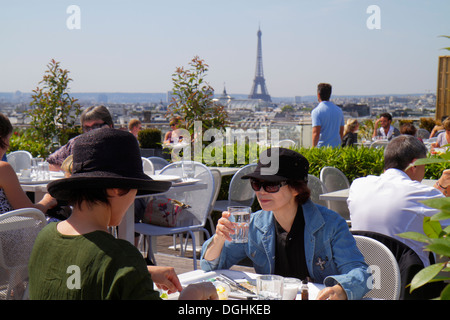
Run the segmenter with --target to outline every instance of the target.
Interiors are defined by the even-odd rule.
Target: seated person
[[[39,234],[35,242],[29,261],[29,289],[31,299],[92,300],[115,299],[159,299],[159,293],[153,289],[153,281],[159,286],[180,292],[180,299],[218,299],[217,293],[213,283],[194,284],[183,289],[173,269],[151,266],[147,267],[142,255],[137,248],[127,241],[115,238],[108,232],[108,228],[119,224],[137,194],[151,194],[167,191],[172,183],[163,181],[154,181],[144,173],[137,140],[132,134],[124,131],[109,128],[89,132],[80,136],[74,143],[72,173],[70,177],[51,182],[48,186],[49,192],[58,200],[66,201],[73,206],[73,211],[68,219],[58,223],[49,223]]]
[[[341,147],[349,146],[353,146],[357,144],[358,136],[357,137],[357,132],[359,128],[359,124],[357,120],[358,119],[348,119],[344,128],[344,130]]]
[[[431,144],[432,151],[435,148],[441,148],[449,144],[450,140],[450,117],[448,117],[444,120],[443,124],[444,132],[439,133],[439,135],[437,135],[437,139],[436,142]]]
[[[347,202],[349,207],[352,229],[356,230],[377,232],[394,238],[406,244],[418,254],[425,266],[430,264],[428,256],[429,252],[423,250],[423,243],[399,237],[398,234],[411,231],[423,233],[423,218],[434,215],[438,210],[428,207],[420,201],[447,196],[447,188],[450,184],[450,170],[445,170],[442,175],[433,187],[421,183],[425,173],[425,165],[413,166],[414,161],[426,157],[427,149],[421,141],[411,135],[403,135],[393,139],[386,147],[384,154],[385,172],[379,176],[370,175],[366,177],[355,179],[351,185]],[[447,225],[450,221],[442,222]]]
[[[373,139],[380,138],[386,139],[390,141],[393,138],[400,135],[401,134],[399,130],[393,126],[391,125],[392,121],[392,117],[390,113],[381,113],[380,118],[376,120],[374,124]]]
[[[42,200],[35,204],[31,202],[31,201],[23,190],[16,173],[9,163],[0,160],[0,214],[17,209],[33,207],[38,209],[45,213],[51,208],[53,208],[57,204],[56,200],[47,193],[44,196]],[[4,115],[0,113],[0,158],[3,158],[9,147],[9,143],[13,128],[8,118]]]
[[[92,106],[85,109],[82,113],[80,119],[81,124],[83,132],[84,133],[88,132],[94,129],[108,127],[113,128],[114,124],[111,115],[106,107],[101,105],[99,106]],[[72,154],[73,145],[78,136],[76,136],[68,141],[68,143],[60,148],[50,155],[47,159],[51,171],[60,171],[62,163],[68,156]]]
[[[302,155],[292,150],[281,148],[275,148],[264,151],[254,172],[243,177],[243,179],[249,179],[262,210],[251,214],[248,243],[232,243],[230,236],[233,232],[233,224],[229,220],[229,213],[224,211],[218,222],[215,235],[203,244],[201,258],[201,266],[203,270],[227,269],[248,257],[252,262],[256,272],[262,274],[274,274],[301,279],[311,278],[315,282],[322,282],[327,286],[318,294],[318,299],[342,300],[347,299],[361,299],[369,290],[366,284],[369,276],[368,268],[344,219],[334,212],[322,206],[314,204],[310,198],[310,191],[307,186],[309,163]],[[260,161],[278,153],[278,162],[272,161],[277,169],[277,173],[270,175],[265,172],[268,161]]]

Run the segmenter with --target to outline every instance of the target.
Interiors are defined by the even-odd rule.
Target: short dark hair
[[[70,194],[67,201],[69,205],[80,208],[84,201],[89,207],[95,204],[104,204],[108,206],[110,205],[108,196],[107,189],[97,188],[84,188],[82,189],[73,189],[69,190]],[[131,189],[121,189],[121,195],[127,194]]]
[[[7,136],[11,134],[13,130],[13,128],[10,121],[7,116],[3,115],[5,114],[0,113],[0,146],[1,148],[5,148],[7,145],[4,140]]]
[[[392,121],[392,115],[389,113],[383,113],[380,115],[380,119],[382,117],[386,118],[390,121]]]
[[[330,84],[326,83],[320,83],[317,88],[317,92],[319,95],[321,100],[323,101],[327,101],[330,99],[332,91],[332,87]]]
[[[82,113],[80,118],[81,124],[82,126],[85,121],[100,120],[104,121],[106,124],[112,128],[114,127],[114,123],[113,122],[112,117],[109,111],[105,106],[101,105],[97,106],[91,106],[85,109]]]
[[[392,139],[387,146],[384,152],[384,161],[385,165],[384,168],[385,170],[393,168],[398,169],[404,171],[412,162],[415,159],[425,158],[427,154],[427,149],[423,142],[417,138],[413,136],[409,135],[401,135]]]
[[[297,204],[302,205],[310,198],[311,192],[305,181],[301,180],[287,180],[287,185],[292,188],[298,192],[298,194],[295,198]]]

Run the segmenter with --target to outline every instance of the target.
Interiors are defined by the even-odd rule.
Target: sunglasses
[[[94,124],[90,126],[83,126],[83,130],[84,132],[88,132],[92,130],[101,128],[105,125],[107,124],[105,122],[101,122],[103,123]]]
[[[277,182],[269,182],[265,181],[265,182],[260,181],[251,179],[250,182],[251,186],[254,191],[260,191],[261,187],[263,188],[265,192],[270,193],[277,193],[280,189],[282,186],[287,185],[287,181]]]

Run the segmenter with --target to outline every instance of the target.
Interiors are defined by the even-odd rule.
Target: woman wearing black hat
[[[127,241],[114,238],[108,231],[108,227],[118,225],[137,194],[149,194],[163,192],[170,188],[171,182],[155,181],[144,174],[137,139],[130,133],[119,130],[106,128],[101,130],[93,130],[79,137],[74,144],[72,175],[67,178],[54,181],[48,185],[49,191],[56,199],[66,201],[73,207],[72,214],[68,219],[58,223],[50,223],[39,234],[35,242],[29,263],[30,299],[159,299],[159,293],[153,289],[153,282],[170,289],[182,290],[180,283],[172,268],[157,269],[153,266],[148,267],[138,249]],[[218,298],[213,284],[200,284],[185,288],[179,298],[196,299]]]
[[[230,235],[233,231],[233,225],[228,219],[230,213],[224,212],[218,222],[215,235],[203,245],[201,264],[202,270],[227,269],[247,257],[252,260],[256,272],[260,274],[275,274],[302,279],[311,278],[316,282],[323,282],[327,287],[319,293],[318,299],[361,299],[369,289],[366,284],[369,275],[363,256],[359,251],[344,219],[334,212],[324,207],[314,204],[310,199],[310,191],[307,186],[309,162],[300,154],[286,148],[267,149],[262,154],[254,173],[246,175],[242,179],[249,179],[262,210],[252,214],[249,229],[249,243],[232,243]],[[268,172],[270,168],[275,168],[275,173]]]

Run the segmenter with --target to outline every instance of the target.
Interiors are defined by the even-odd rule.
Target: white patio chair
[[[143,169],[143,171],[147,174],[153,175],[155,171],[153,164],[150,160],[144,157],[141,157],[142,161]]]
[[[169,165],[169,163],[166,159],[159,157],[154,156],[146,158],[151,161],[153,165],[155,171],[160,170],[162,170],[165,166]]]
[[[196,254],[196,240],[194,232],[205,232],[206,238],[210,238],[210,234],[204,227],[211,209],[211,204],[214,194],[214,179],[210,170],[203,164],[195,162],[195,171],[194,178],[201,180],[198,182],[206,185],[205,189],[196,190],[181,192],[177,192],[175,188],[169,189],[163,196],[167,198],[177,200],[190,206],[183,214],[184,218],[179,221],[175,227],[165,227],[143,223],[135,223],[135,232],[148,236],[148,258],[152,259],[156,265],[156,261],[152,249],[151,241],[153,236],[173,235],[186,234],[191,237],[192,241],[194,270],[197,269]],[[170,164],[161,171],[161,174],[175,175],[182,176],[182,167],[181,161]],[[184,255],[183,244],[181,247],[181,254]],[[185,248],[187,244],[187,237]]]
[[[233,176],[230,182],[228,193],[228,200],[217,200],[214,205],[213,210],[222,212],[227,210],[227,206],[252,206],[255,198],[255,193],[250,184],[248,180],[241,179],[241,177],[254,171],[257,165],[256,163],[252,163],[243,167],[236,172]]]
[[[372,289],[362,298],[368,298],[388,300],[398,300],[400,295],[401,283],[401,279],[399,267],[396,259],[389,248],[377,240],[364,236],[354,235],[358,249],[360,250],[364,257],[365,262],[369,267],[372,274]]]
[[[324,206],[328,208],[329,206],[329,201],[324,200],[320,200],[319,197],[321,194],[329,192],[327,190],[327,189],[321,180],[315,176],[314,175],[308,174],[308,187],[311,191],[311,195],[310,197],[313,203],[321,205]]]
[[[22,169],[30,169],[31,167],[32,154],[30,152],[23,150],[18,150],[7,154],[7,161],[13,168],[17,174]]]
[[[350,184],[347,178],[343,172],[337,168],[333,167],[326,166],[321,169],[320,174],[320,179],[325,186],[328,192],[332,192],[336,191],[350,188]],[[330,209],[338,213],[345,219],[348,221],[350,220],[350,216],[348,206],[346,201],[329,201],[329,209]]]
[[[25,208],[14,210],[0,215],[0,299],[28,299],[28,263],[32,248],[36,237],[39,232],[47,223],[45,216],[40,210],[33,208]]]

